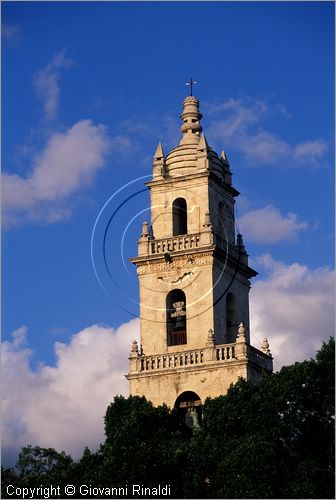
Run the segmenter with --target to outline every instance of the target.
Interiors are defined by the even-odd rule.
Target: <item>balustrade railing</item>
[[[149,244],[150,254],[157,254],[175,251],[182,250],[187,250],[199,247],[200,238],[200,234],[199,233],[195,234],[190,234],[155,240],[150,240],[150,246]]]
[[[194,234],[189,234],[160,239],[153,239],[149,241],[149,252],[151,255],[160,254],[168,252],[172,252],[182,250],[187,250],[201,247],[200,243],[201,233],[196,233]],[[215,233],[213,233],[213,242],[223,250],[227,251],[236,257],[238,257],[238,248],[234,245],[228,242]]]
[[[204,350],[193,350],[191,351],[186,351],[179,353],[170,353],[153,356],[143,356],[139,358],[140,366],[140,371],[148,371],[181,367],[194,365],[198,365],[203,364],[204,360]]]
[[[217,233],[214,233],[214,243],[218,246],[223,250],[230,253],[237,258],[239,253],[238,246],[234,245],[218,235]]]
[[[219,361],[234,359],[235,357],[235,344],[224,344],[226,345],[222,345],[216,346],[216,360]]]
[[[236,359],[235,354],[235,343],[230,344],[217,345],[209,350],[213,352],[210,357],[206,359],[206,351],[209,349],[201,349],[185,351],[174,353],[175,352],[149,356],[141,355],[137,360],[137,364],[138,368],[141,372],[146,371],[163,370],[195,365],[199,365],[212,363],[232,361]]]
[[[247,345],[248,352],[248,356],[250,360],[255,362],[260,365],[264,368],[268,370],[272,369],[272,358],[258,349],[251,345]]]
[[[239,354],[237,342],[228,344],[216,345],[214,347],[177,352],[172,352],[156,355],[141,355],[137,357],[135,371],[145,372],[161,370],[174,369],[181,367],[186,367],[198,365],[208,366],[219,363],[231,363],[242,359]],[[268,371],[272,371],[272,358],[258,349],[250,345],[246,344],[247,351],[245,351],[244,359],[249,359]]]

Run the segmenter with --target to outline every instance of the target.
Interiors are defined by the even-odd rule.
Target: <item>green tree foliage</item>
[[[304,361],[282,369],[278,374],[263,377],[258,383],[252,383],[241,380],[229,389],[228,395],[205,401],[203,430],[192,443],[193,449],[191,455],[211,457],[210,461],[201,465],[197,478],[199,483],[194,485],[194,495],[201,487],[206,497],[222,498],[334,498],[334,388],[334,341],[330,340],[328,344],[324,344],[316,360]]]
[[[20,476],[25,477],[37,476],[41,477],[53,474],[59,475],[68,470],[68,469],[72,464],[72,458],[63,452],[59,453],[50,447],[49,449],[38,447],[40,446],[33,447],[30,445],[23,448],[18,457],[17,466]]]
[[[59,453],[51,448],[42,448],[38,446],[34,447],[30,446],[23,447],[19,455],[16,466],[16,470],[10,469],[2,469],[2,497],[6,499],[6,487],[10,484],[15,486],[19,486],[23,488],[27,488],[40,486],[41,487],[53,485],[65,486],[68,480],[72,475],[74,463],[71,457],[63,452]]]
[[[241,379],[229,389],[227,395],[204,401],[201,431],[192,433],[178,414],[164,406],[156,408],[143,397],[116,397],[107,410],[105,417],[106,440],[95,454],[85,449],[81,459],[75,463],[68,455],[49,449],[28,446],[20,452],[16,471],[4,468],[2,478],[3,497],[7,497],[4,487],[8,484],[38,486],[45,484],[64,484],[123,487],[127,485],[142,484],[147,487],[170,484],[173,498],[334,498],[334,365],[335,349],[334,340],[330,339],[328,343],[324,343],[315,360],[309,360],[282,368],[279,373],[263,376],[260,381],[253,383]]]
[[[101,471],[103,475],[102,480],[106,485],[113,476],[113,484],[121,487],[127,484],[142,484],[148,487],[155,487],[161,485],[171,484],[177,498],[182,496],[183,492],[180,477],[180,472],[184,464],[187,445],[190,439],[190,433],[176,412],[172,412],[164,405],[156,408],[143,397],[130,397],[126,399],[120,396],[115,398],[114,402],[108,407],[105,418],[106,441],[103,452],[104,456],[104,465]]]

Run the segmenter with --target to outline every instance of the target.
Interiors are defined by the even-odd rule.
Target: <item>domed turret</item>
[[[182,133],[182,138],[179,145],[174,148],[170,151],[165,159],[165,171],[168,177],[177,177],[196,173],[200,171],[209,170],[217,175],[220,179],[230,183],[231,179],[227,174],[228,167],[223,159],[219,158],[217,154],[208,144],[206,140],[205,135],[201,135],[202,127],[200,123],[202,116],[199,110],[199,100],[192,95],[185,98],[183,104],[183,111],[180,117],[183,123],[180,129]]]

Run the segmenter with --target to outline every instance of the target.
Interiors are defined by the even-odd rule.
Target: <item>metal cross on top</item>
[[[194,79],[190,78],[189,82],[188,82],[184,85],[189,86],[190,86],[190,96],[194,95],[192,93],[192,88],[193,84],[197,84],[197,81],[193,81],[193,80]]]

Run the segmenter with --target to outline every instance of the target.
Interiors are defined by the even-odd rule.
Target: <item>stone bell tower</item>
[[[209,396],[214,397],[226,393],[231,383],[235,383],[240,378],[255,379],[264,371],[272,372],[272,358],[266,338],[260,350],[250,345],[249,320],[249,299],[250,279],[258,274],[248,264],[248,256],[240,234],[235,235],[234,202],[239,193],[232,185],[232,175],[227,157],[223,150],[220,157],[210,148],[202,131],[198,99],[191,95],[184,100],[180,144],[165,156],[160,142],[154,155],[153,178],[147,185],[150,189],[151,209],[151,227],[144,221],[138,245],[138,256],[130,260],[137,266],[140,289],[140,347],[135,340],[131,349],[128,379],[131,395],[143,395],[155,405],[166,403],[169,407],[199,405]]]

